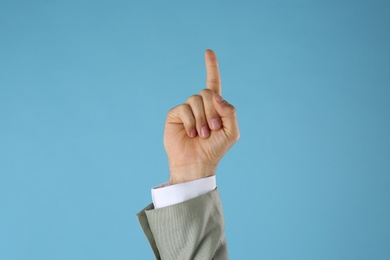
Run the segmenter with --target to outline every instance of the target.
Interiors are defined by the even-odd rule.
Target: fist
[[[206,74],[206,84],[207,88],[200,91],[199,94],[191,96],[182,104],[175,107],[168,112],[165,125],[164,138],[164,146],[167,154],[170,171],[170,184],[174,184],[191,181],[202,178],[211,176],[215,174],[218,163],[223,156],[240,137],[235,108],[221,97],[221,82],[217,59],[213,51],[208,50],[205,52]]]

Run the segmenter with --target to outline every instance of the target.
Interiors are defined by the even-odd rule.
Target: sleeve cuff
[[[194,181],[171,185],[167,182],[159,185],[151,189],[153,203],[155,208],[160,208],[169,206],[183,202],[189,200],[207,193],[213,191],[216,187],[216,176],[214,175],[209,177],[200,179]]]

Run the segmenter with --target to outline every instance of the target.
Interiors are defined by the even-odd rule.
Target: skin
[[[195,180],[215,175],[217,166],[220,160],[239,138],[240,136],[235,108],[221,97],[221,82],[217,59],[213,50],[206,50],[205,54],[206,76],[206,89],[201,90],[198,94],[191,96],[183,103],[171,109],[168,113],[166,119],[164,135],[164,144],[168,159],[170,171],[170,184],[176,184]]]

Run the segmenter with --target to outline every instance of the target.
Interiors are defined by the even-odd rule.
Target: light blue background
[[[134,215],[150,202],[150,187],[167,180],[169,174],[162,140],[165,115],[168,110],[205,87],[203,53],[206,48],[213,48],[219,57],[225,98],[237,107],[242,138],[223,159],[218,169],[218,182],[225,209],[226,229],[231,259],[390,259],[390,89],[390,1],[30,1],[4,1],[0,1],[0,259],[152,259],[152,253]]]

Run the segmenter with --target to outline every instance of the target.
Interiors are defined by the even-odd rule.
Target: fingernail
[[[220,129],[221,125],[221,123],[219,119],[212,119],[211,122],[211,127],[213,130],[217,130]]]
[[[215,98],[218,103],[222,103],[226,101],[222,98],[222,96],[216,93],[215,94]]]
[[[196,129],[192,129],[190,132],[190,137],[195,137],[196,135]]]
[[[207,138],[209,135],[209,130],[207,126],[203,126],[201,129],[201,135],[203,138]]]

